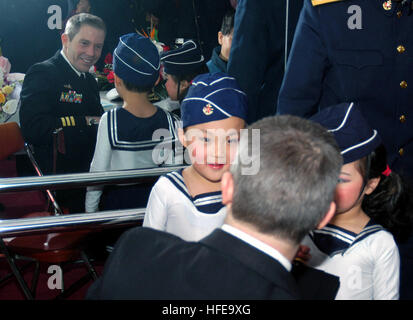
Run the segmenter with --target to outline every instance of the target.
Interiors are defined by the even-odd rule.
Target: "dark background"
[[[229,6],[230,0],[88,0],[91,4],[91,13],[100,17],[105,21],[108,31],[101,58],[97,64],[99,71],[103,68],[103,61],[107,53],[112,52],[117,45],[119,36],[144,29],[147,33],[151,24],[146,19],[146,13],[151,12],[160,18],[159,33],[160,41],[170,45],[171,39],[182,36],[196,38],[194,27],[194,12],[193,7],[197,7],[198,24],[201,29],[201,41],[208,42],[205,46],[208,52],[203,52],[207,61],[210,56],[210,49],[219,44],[216,39],[221,23],[222,18]],[[60,34],[62,30],[48,28],[47,21],[53,15],[46,12],[51,5],[58,5],[62,10],[62,22],[66,20],[70,11],[76,4],[77,0],[0,0],[0,46],[2,50],[2,54],[10,60],[12,67],[11,72],[18,72],[25,73],[32,64],[49,59],[61,46]],[[290,0],[290,43],[292,39],[293,32],[303,0]],[[280,40],[284,41],[284,30],[280,30]]]

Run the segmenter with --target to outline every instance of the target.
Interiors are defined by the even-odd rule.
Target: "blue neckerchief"
[[[209,214],[213,214],[217,213],[220,209],[224,207],[222,203],[222,195],[221,191],[211,192],[201,194],[194,197],[191,196],[185,184],[182,174],[183,169],[169,173],[164,176],[169,179],[175,186],[179,190],[190,200],[197,209],[199,211],[203,213]]]
[[[363,239],[374,233],[384,229],[381,225],[377,224],[371,219],[368,223],[358,235],[352,232],[334,225],[330,224],[319,230],[315,230],[310,233],[311,238],[319,250],[331,257],[337,254],[344,254],[346,250]]]

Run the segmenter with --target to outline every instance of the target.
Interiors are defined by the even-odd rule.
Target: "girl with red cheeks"
[[[303,244],[309,247],[310,251],[309,265],[340,277],[340,287],[335,299],[358,300],[398,299],[400,280],[400,256],[397,243],[408,237],[411,230],[412,207],[410,190],[397,173],[391,171],[387,163],[386,152],[378,132],[372,129],[354,103],[344,103],[322,110],[311,118],[325,127],[334,135],[343,155],[343,163],[335,194],[336,212],[328,225],[319,230],[314,230],[305,240]]]

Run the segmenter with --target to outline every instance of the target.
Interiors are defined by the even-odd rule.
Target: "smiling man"
[[[25,141],[33,145],[36,160],[44,174],[88,172],[93,154],[96,140],[96,128],[94,124],[98,123],[103,111],[100,101],[97,84],[94,78],[88,71],[97,62],[100,57],[106,34],[106,28],[102,19],[93,15],[82,13],[70,18],[66,25],[65,32],[61,35],[62,47],[53,57],[43,62],[35,64],[28,71],[25,78],[21,95],[20,122]],[[63,190],[57,194],[58,202],[72,212],[84,212],[84,190]]]

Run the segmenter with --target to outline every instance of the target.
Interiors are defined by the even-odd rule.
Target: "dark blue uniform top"
[[[227,69],[229,74],[236,78],[242,90],[248,95],[248,114],[247,123],[252,123],[264,117],[272,115],[276,112],[276,103],[284,72],[285,56],[291,44],[299,13],[304,0],[281,1],[277,0],[239,0],[235,14],[233,39]]]
[[[313,6],[310,0],[306,0],[298,22],[286,72],[280,92],[278,104],[278,114],[292,114],[308,117],[315,113],[320,108],[347,101],[359,101],[362,112],[372,127],[378,130],[389,153],[389,164],[392,169],[409,176],[413,182],[413,131],[410,121],[413,114],[409,112],[413,102],[413,15],[411,11],[411,0],[406,1],[404,5],[393,1],[376,0],[362,1],[337,1]]]

